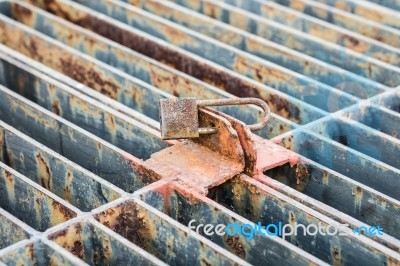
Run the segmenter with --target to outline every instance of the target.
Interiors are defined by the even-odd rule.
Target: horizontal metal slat
[[[341,10],[334,7],[329,6],[310,0],[273,0],[276,2],[308,15],[321,19],[333,24],[361,34],[392,46],[398,48],[400,47],[400,43],[398,39],[400,35],[400,31],[399,30],[359,16]]]
[[[345,147],[328,138],[305,131],[295,133],[291,136],[285,137],[282,141],[285,147],[297,152],[303,156],[312,160],[359,182],[398,200],[400,200],[398,179],[400,174],[400,170],[390,166],[358,152],[350,148]]]
[[[0,121],[0,131],[2,131],[4,139],[1,150],[3,151],[2,161],[6,164],[45,188],[84,211],[88,211],[107,203],[120,197],[120,193],[113,187],[96,176],[74,164],[19,132]]]
[[[317,0],[317,1],[325,4],[354,14],[360,16],[364,17],[370,20],[376,21],[395,28],[400,29],[400,13],[382,6],[374,4],[370,2],[362,0],[363,1],[357,0]]]
[[[206,83],[202,82],[172,68],[144,56],[91,32],[59,18],[32,6],[24,3],[13,3],[13,9],[16,13],[13,17],[35,29],[70,46],[94,57],[125,72],[169,93],[173,95],[182,97],[195,95],[201,99],[207,99],[233,97],[229,94],[220,91]],[[217,108],[249,124],[256,122],[259,115],[257,109],[238,106],[232,108],[227,107]],[[293,125],[273,114],[267,128],[256,133],[266,137],[272,137],[278,135],[291,129]],[[30,13],[31,15],[27,17],[21,14]],[[36,19],[30,19],[33,15]],[[124,88],[118,87],[118,91]],[[70,35],[74,36],[71,41]],[[26,58],[23,63],[27,64]]]
[[[78,1],[78,2],[101,12],[113,18],[123,22],[133,27],[169,42],[188,51],[211,61],[231,70],[290,95],[324,110],[334,112],[341,108],[354,104],[358,100],[342,92],[338,91],[334,88],[313,80],[272,63],[258,58],[252,55],[221,43],[175,24],[144,12],[132,6],[122,3],[124,2],[111,0],[105,2],[104,5],[87,1]],[[328,96],[338,97],[338,106],[330,104]],[[260,90],[256,92],[263,98],[266,98],[264,91]]]
[[[170,184],[165,184],[142,193],[136,193],[141,200],[162,212],[167,214],[177,221],[187,226],[192,219],[197,220],[192,225],[198,225],[199,223],[216,225],[217,223],[226,224],[237,222],[241,224],[251,224],[253,223],[229,211],[220,205],[209,199],[184,189],[184,188]],[[321,265],[324,263],[313,256],[279,238],[268,237],[262,238],[254,238],[250,241],[246,241],[244,235],[232,237],[226,235],[222,236],[216,234],[209,236],[203,233],[199,233],[203,236],[211,240],[228,251],[240,257],[253,264],[262,263],[284,263],[288,265],[307,265],[314,263]],[[195,235],[195,232],[190,233]]]
[[[81,222],[70,225],[51,234],[48,237],[51,241],[56,243],[61,247],[67,250],[90,265],[109,264],[114,265],[123,263],[129,265],[167,265],[153,256],[137,246],[130,243],[125,243],[128,241],[121,241],[121,237],[97,222],[91,220],[89,221]]]
[[[177,2],[191,9],[217,19],[221,21],[269,40],[298,51],[326,62],[347,70],[356,74],[378,82],[390,87],[396,87],[399,83],[399,68],[375,59],[349,50],[337,45],[324,41],[323,40],[295,30],[283,25],[261,17],[239,8],[227,4],[222,1],[196,0],[183,0]]]
[[[44,231],[51,227],[75,217],[80,211],[61,199],[43,189],[39,186],[1,162],[0,163],[0,188],[2,197],[0,200],[0,207],[7,211],[38,231]]]
[[[153,0],[151,1],[143,1],[140,6],[145,10],[189,28],[237,48],[302,74],[313,79],[333,87],[361,98],[370,97],[385,90],[385,87],[366,79],[344,70],[325,63],[321,61],[261,38],[244,31],[197,13],[192,14],[189,18],[186,14],[191,11],[175,4],[164,1]],[[303,89],[303,93],[314,95],[313,86],[291,86],[295,90]],[[334,98],[333,90],[329,90],[329,99]],[[263,71],[259,71],[258,75],[262,76]],[[337,108],[328,108],[332,111]]]
[[[170,45],[143,32],[135,30],[131,27],[86,8],[80,5],[67,2],[61,2],[69,7],[64,9],[72,14],[66,18],[72,18],[75,16],[84,16],[88,19],[80,21],[72,21],[93,31],[93,24],[104,25],[99,29],[105,29],[102,31],[97,31],[97,33],[143,54],[173,66],[177,69],[209,83],[213,85],[237,96],[250,96],[261,97],[270,104],[272,111],[295,122],[303,124],[321,117],[325,113],[318,109],[298,100],[270,88],[245,77],[216,65],[197,56],[188,53]],[[264,95],[259,95],[258,91],[262,91]]]
[[[395,65],[399,66],[399,60],[400,50],[394,47],[389,46],[384,43],[371,39],[361,35],[356,32],[352,32],[325,22],[281,6],[276,4],[261,0],[256,0],[246,1],[247,3],[242,3],[238,0],[228,0],[225,2],[233,3],[236,5],[261,16],[272,20],[329,42],[345,47],[345,48],[376,59]],[[400,35],[395,35],[395,39],[400,37]]]
[[[65,157],[122,189],[128,192],[132,192],[152,182],[138,172],[139,159],[119,149],[69,122],[34,104],[5,88],[0,86],[0,110],[1,119],[5,122]],[[7,114],[15,108],[11,116]]]
[[[161,213],[140,200],[135,199],[119,203],[114,206],[104,210],[99,209],[94,218],[117,233],[122,235],[130,241],[169,264],[182,265],[192,264],[193,265],[199,265],[211,263],[214,265],[228,265],[236,263],[240,265],[248,265],[248,263],[233,255],[225,252],[215,244],[208,240],[200,236],[188,233],[187,229],[166,215]]]
[[[239,179],[233,179],[212,190],[208,196],[217,202],[222,205],[255,223],[261,221],[266,224],[282,222],[284,224],[289,224],[300,223],[306,226],[311,223],[316,224],[319,222],[324,225],[331,224],[336,224],[328,218],[312,211],[312,210],[297,202],[290,199],[269,187],[264,186],[253,179],[242,175]],[[326,261],[331,264],[338,263],[350,264],[355,259],[351,256],[357,256],[357,263],[362,262],[367,265],[376,265],[376,263],[384,263],[393,260],[397,262],[400,258],[398,253],[388,249],[362,236],[359,238],[353,234],[343,235],[324,236],[317,234],[312,237],[305,237],[300,234],[296,234],[286,239],[287,241],[296,245],[313,255]]]

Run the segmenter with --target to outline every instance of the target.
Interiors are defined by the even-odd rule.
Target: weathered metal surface
[[[176,180],[182,182],[203,194],[207,193],[208,189],[218,185],[235,176],[242,172],[245,167],[245,155],[238,134],[234,129],[231,123],[222,117],[216,112],[203,108],[199,110],[199,127],[216,127],[216,133],[207,135],[201,135],[197,138],[180,143],[152,155],[151,158],[144,162],[144,167],[151,171],[151,175],[156,175],[159,179]]]
[[[0,162],[0,187],[1,191],[0,206],[2,208],[32,227],[39,231],[44,231],[51,227],[75,217],[79,211],[64,201],[55,196],[49,195],[47,191],[16,172],[6,165]]]
[[[187,225],[192,219],[196,220],[195,226],[201,223],[215,225],[219,223],[227,224],[237,222],[241,224],[251,223],[251,222],[236,214],[228,211],[220,205],[202,195],[198,194],[179,185],[167,184],[163,184],[143,193],[138,194],[141,200],[162,212],[167,214],[174,219],[182,224]],[[203,233],[201,235],[209,239],[233,254],[240,257],[253,264],[260,264],[264,263],[271,264],[276,264],[283,263],[289,265],[313,265],[311,264],[323,265],[324,263],[293,245],[286,243],[279,238],[255,238],[251,241],[246,241],[243,235],[239,237],[222,236],[215,234],[211,237]],[[192,231],[191,234],[196,234]]]
[[[284,5],[308,15],[321,19],[333,24],[361,34],[397,48],[400,48],[400,42],[399,38],[400,34],[399,30],[367,19],[363,17],[347,12],[343,11],[340,9],[310,0],[273,0],[282,5]],[[382,4],[390,1],[383,0]]]
[[[145,203],[137,200],[128,200],[95,215],[95,219],[105,225],[155,256],[170,264],[175,265],[232,265],[236,264],[241,265],[248,265],[247,263],[236,256],[229,253],[221,253],[221,248],[215,244],[198,235],[188,234],[187,228],[178,223]]]
[[[49,78],[38,72],[28,68],[22,64],[0,53],[0,61],[5,71],[0,77],[0,84],[12,89],[21,95],[58,115],[122,149],[142,159],[148,158],[151,154],[168,146],[159,137],[159,132],[151,129],[139,123],[135,120],[119,114],[113,110],[95,102],[90,98],[83,95],[54,80]]]
[[[217,19],[236,27],[282,45],[293,49],[342,68],[361,76],[366,77],[390,87],[399,85],[399,68],[359,53],[349,50],[344,47],[327,42],[322,39],[311,36],[275,22],[219,1],[202,1],[200,5],[199,0],[184,0],[177,2],[196,11]]]
[[[264,186],[252,179],[243,175],[237,179],[231,180],[216,188],[210,192],[209,197],[231,210],[249,220],[255,223],[261,221],[267,224],[271,223],[276,224],[279,222],[286,224],[300,223],[306,225],[311,223],[318,224],[318,222],[325,225],[337,223],[330,219],[283,195],[267,186]],[[349,235],[340,235],[328,236],[316,235],[312,237],[304,237],[302,234],[292,235],[285,240],[320,258],[325,260],[331,264],[350,264],[354,261],[368,265],[374,265],[381,263],[399,263],[400,258],[400,254],[382,246],[369,240],[362,241],[364,236],[356,236],[350,233]]]
[[[339,68],[333,66],[282,46],[277,45],[269,40],[259,38],[247,32],[201,15],[195,13],[190,17],[186,15],[189,10],[174,4],[164,1],[153,0],[149,1],[141,1],[140,6],[145,10],[189,28],[237,48],[300,73],[304,75],[361,98],[369,97],[385,89],[380,85],[371,81]]]
[[[310,159],[325,166],[367,186],[383,193],[398,200],[400,199],[398,178],[400,177],[400,170],[390,166],[354,150],[347,148],[340,144],[325,137],[317,135],[311,132],[302,132],[284,138],[282,142],[284,146],[300,154],[305,157]],[[395,156],[394,160],[398,160],[398,156]],[[368,144],[373,146],[373,143]]]
[[[339,119],[334,119],[319,123],[318,125],[310,127],[311,131],[318,133],[325,137],[329,138],[347,147],[358,151],[369,156],[394,167],[398,169],[400,168],[400,157],[398,156],[400,153],[400,140],[383,134],[349,119],[341,118]],[[391,123],[388,121],[384,121],[383,119],[382,123]]]
[[[218,90],[207,84],[177,71],[170,67],[153,60],[90,32],[64,20],[60,20],[53,16],[37,8],[27,4],[19,2],[12,5],[14,12],[12,17],[25,24],[72,47],[92,56],[148,83],[172,94],[176,96],[184,96],[196,94],[196,97],[200,99],[209,99],[225,97],[231,97],[231,95]],[[272,113],[272,117],[268,128],[258,133],[265,137],[271,137],[278,135],[291,129],[292,125]],[[252,109],[237,107],[239,108],[220,108],[225,112],[239,119],[248,123],[252,123],[257,120],[257,115]],[[283,131],[278,129],[282,127]]]
[[[196,98],[192,97],[190,98],[166,99],[160,101],[160,125],[161,137],[164,139],[180,139],[195,138],[199,137],[199,132],[198,109],[197,102]]]
[[[28,266],[39,265],[53,265],[51,266],[62,265],[70,266],[77,265],[86,265],[73,256],[71,256],[64,251],[56,249],[55,245],[51,243],[42,241],[31,241],[18,247],[11,251],[7,254],[2,256],[0,254],[0,259],[7,265],[24,265]]]
[[[400,139],[400,114],[394,110],[380,106],[375,105],[365,106],[366,107],[359,108],[351,112],[346,112],[345,116],[350,118],[363,124],[369,127],[373,128],[393,137]],[[399,100],[393,97],[394,102],[399,102]],[[395,109],[398,108],[394,106],[391,108]]]
[[[400,265],[399,159],[400,88],[388,88],[399,85],[398,56],[398,31],[368,18],[372,14],[392,14],[394,23],[399,12],[395,1],[379,2],[382,6],[364,1],[342,0],[323,1],[301,0],[250,1],[228,0],[120,1],[115,0],[89,1],[0,1],[0,152],[1,168],[13,174],[11,179],[4,176],[0,198],[0,232],[11,235],[0,237],[0,264],[14,265],[176,264],[214,265],[253,264],[321,265],[326,263],[340,265]],[[205,135],[190,142],[164,141],[160,139],[158,100],[175,96],[202,99],[234,98],[234,96],[264,98],[274,113],[266,129],[259,132],[260,137],[275,138],[270,141],[254,135],[247,126],[260,121],[264,114],[256,107],[218,107],[226,113],[200,108],[200,127],[220,127],[219,134]],[[192,218],[198,223],[266,224],[270,222],[299,223],[349,224],[348,236],[291,236],[284,239],[258,236],[254,238],[200,235],[189,231],[188,223]],[[384,228],[384,235],[355,235],[350,228],[378,225]],[[359,7],[378,12],[361,15]],[[41,204],[29,204],[36,196],[41,198]],[[64,206],[68,215],[61,214],[56,206]],[[14,190],[7,187],[8,180],[14,180]],[[351,12],[340,10],[349,8],[342,3],[353,5]],[[73,180],[68,179],[67,171],[73,173]]]
[[[282,193],[288,196],[300,201],[308,206],[333,218],[339,222],[345,222],[354,225],[354,218],[367,224],[381,224],[387,228],[387,233],[399,239],[399,223],[394,219],[390,219],[391,215],[398,216],[400,202],[394,199],[376,191],[367,186],[348,178],[312,161],[302,158],[302,163],[298,166],[301,170],[292,167],[288,164],[270,170],[265,172],[266,176],[258,178],[260,182],[270,186]],[[400,242],[385,239],[381,242],[389,242],[392,247],[399,251],[400,249]],[[328,208],[330,206],[350,216],[344,216],[337,212]],[[306,199],[304,195],[308,196],[318,201]],[[302,193],[295,193],[291,188]],[[356,222],[355,227],[362,226]]]
[[[27,228],[18,220],[14,218],[11,214],[0,208],[0,250],[6,247],[16,243],[19,241],[29,238],[33,232],[25,230]]]
[[[51,150],[24,135],[0,121],[0,131],[3,131],[4,140],[2,144],[4,149],[3,153],[0,159],[14,169],[23,174],[46,189],[50,191],[84,211],[89,211],[118,198],[120,195],[119,191],[106,182],[75,164],[71,163]]]
[[[162,19],[148,15],[140,10],[125,4],[123,2],[110,0],[102,4],[89,1],[77,1],[140,30],[147,32],[152,35],[220,65],[235,72],[246,76],[261,83],[265,84],[327,111],[337,111],[325,96],[332,95],[332,98],[338,97],[338,109],[354,104],[357,101],[345,93],[339,92],[333,88],[303,76],[251,55],[234,48],[212,40],[203,36]],[[260,95],[262,99],[268,99],[264,90],[257,90],[255,95]]]
[[[226,0],[227,3],[233,4],[251,12],[266,18],[291,27],[292,28],[306,33],[329,42],[340,45],[348,49],[377,59],[389,63],[396,65],[400,63],[398,58],[400,50],[386,45],[380,42],[370,39],[358,34],[330,24],[322,21],[315,20],[303,14],[295,12],[291,10],[276,4],[261,0],[253,0],[249,1],[237,0]]]
[[[343,0],[317,0],[318,2],[326,4],[326,5],[340,9],[368,19],[374,21],[396,28],[400,29],[400,15],[398,11],[385,8],[381,6],[373,4],[372,1]],[[380,1],[386,5],[393,6],[393,5],[391,0]]]
[[[23,98],[5,88],[0,86],[0,115],[2,120],[12,126],[34,139],[67,158],[122,189],[128,192],[132,192],[148,184],[152,181],[140,175],[140,160],[132,155],[119,149],[114,146],[62,119],[40,107],[33,105]],[[9,115],[9,110],[12,110],[12,116]]]
[[[134,29],[98,13],[80,6],[77,11],[78,4],[73,5],[69,2],[65,2],[57,1],[57,4],[50,5],[47,7],[53,9],[55,13],[77,24],[84,27],[136,51],[172,66],[179,70],[235,95],[241,97],[256,97],[264,99],[270,106],[272,111],[295,122],[302,124],[309,122],[321,117],[325,113],[309,105],[252,80],[207,61],[177,48],[167,44],[159,39],[155,39],[148,34]],[[62,4],[69,6],[57,13],[57,6]],[[87,18],[83,20],[74,20],[77,13]],[[97,31],[97,29],[105,29],[102,31]],[[262,90],[262,95],[258,92]]]
[[[118,238],[103,226],[95,221],[90,221],[86,222],[76,223],[49,235],[48,238],[67,250],[90,265],[115,265],[123,263],[127,265],[166,265],[159,260],[132,244],[126,244]]]

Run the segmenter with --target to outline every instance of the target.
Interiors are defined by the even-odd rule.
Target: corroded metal
[[[0,4],[0,216],[0,265],[61,265],[128,264],[161,265],[169,264],[218,265],[278,264],[293,265],[400,265],[399,131],[400,126],[399,29],[395,29],[400,12],[396,1],[315,0],[191,0],[149,1],[28,0],[24,1],[2,0]],[[225,99],[236,100],[235,96],[259,98],[271,107],[271,118],[266,128],[253,134],[248,126],[261,121],[265,114],[256,106],[199,107],[199,128],[217,128],[215,133],[184,141],[163,141],[160,135],[158,102],[166,98],[193,97],[199,100]],[[263,223],[348,224],[347,236],[313,236],[293,235],[286,238],[257,236],[253,238],[198,234],[187,226],[192,218],[196,223],[251,224]],[[374,225],[383,226],[384,235],[353,234],[350,229]]]
[[[263,101],[256,98],[243,98],[223,99],[201,100],[197,100],[193,97],[191,98],[166,99],[160,100],[160,127],[162,139],[180,139],[197,138],[201,134],[215,134],[217,129],[215,127],[199,128],[198,113],[198,108],[208,106],[214,107],[217,106],[227,106],[248,105],[252,104],[261,107],[263,114],[262,120],[256,124],[246,125],[250,130],[254,131],[263,129],[267,124],[270,118],[270,107]]]
[[[190,96],[194,91],[199,99],[231,97],[231,95],[218,90],[207,84],[191,77],[168,66],[155,61],[115,43],[74,25],[68,21],[60,20],[41,10],[32,6],[20,2],[13,5],[15,12],[14,18],[23,23],[74,48],[92,56],[101,61],[111,65],[150,84],[170,93],[175,96]],[[289,130],[293,127],[292,123],[285,120],[274,114],[272,114],[268,128],[257,133],[265,137],[271,137],[280,134]],[[251,109],[239,107],[233,108],[222,108],[223,111],[249,124],[258,120],[257,113]],[[96,94],[91,93],[89,88],[80,83],[63,80],[63,82],[68,82],[69,85],[95,98]],[[113,108],[127,112],[132,112],[132,109],[122,107],[113,103]],[[130,103],[125,101],[124,104],[130,107],[134,107]],[[104,102],[104,97],[98,97],[96,98]],[[141,122],[148,124],[149,122],[141,119]],[[28,60],[25,58],[20,60],[23,60],[26,64]],[[45,25],[52,25],[51,29]],[[67,38],[73,34],[74,38]],[[110,104],[110,98],[106,103]],[[34,20],[30,19],[33,17],[37,18]],[[119,87],[116,89],[120,90],[123,88]]]
[[[92,31],[94,31],[93,25],[98,29],[104,29],[104,32],[98,30],[97,33],[127,47],[159,61],[166,63],[181,71],[213,85],[216,87],[240,97],[255,97],[264,99],[269,105],[272,111],[297,123],[303,124],[323,116],[324,112],[316,108],[297,100],[290,96],[279,92],[227,69],[216,65],[212,62],[206,60],[170,45],[161,45],[166,43],[144,32],[135,30],[120,23],[116,19],[111,19],[89,9],[63,1],[57,1],[57,4],[49,5],[46,8],[51,8],[53,12],[75,23]],[[88,19],[83,20],[73,20],[77,12]],[[65,6],[61,12],[56,11],[61,7]],[[16,44],[13,48],[18,49]],[[118,34],[109,34],[114,32]],[[332,108],[336,108],[334,104]]]

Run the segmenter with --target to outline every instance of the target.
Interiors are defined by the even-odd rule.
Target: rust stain
[[[361,42],[352,36],[348,35],[343,35],[342,38],[344,46],[351,50],[355,51],[364,55],[368,48],[368,44],[364,42]]]
[[[13,18],[22,23],[27,25],[32,26],[33,25],[34,17],[32,11],[16,3],[11,3],[11,5],[13,12]]]
[[[225,239],[225,241],[229,247],[231,251],[241,258],[246,258],[246,253],[245,249],[238,236],[226,236]]]
[[[59,100],[54,100],[52,103],[52,108],[53,112],[59,116],[61,115],[61,109]]]
[[[35,155],[35,156],[37,163],[38,171],[38,175],[40,182],[41,185],[45,188],[51,191],[52,191],[52,174],[47,162],[46,161],[41,155],[40,153],[39,153]]]
[[[118,86],[116,81],[113,81],[109,78],[103,77],[101,73],[96,68],[93,64],[89,65],[85,63],[77,58],[74,58],[70,55],[66,55],[59,58],[59,63],[60,67],[58,69],[68,76],[85,85],[96,90],[105,95],[113,99],[117,99],[118,95]]]
[[[146,216],[148,215],[142,211],[132,202],[128,200],[128,202],[121,204],[115,208],[106,210],[106,211],[96,215],[95,218],[96,219],[103,224],[124,237],[135,244],[143,248],[150,247],[151,243],[150,242],[152,238],[156,233],[150,224],[149,220]]]
[[[63,196],[63,198],[69,202],[73,202],[72,188],[72,184],[73,176],[70,172],[67,172],[65,180],[65,185],[63,191],[64,191]]]
[[[49,239],[55,242],[64,248],[68,250],[76,256],[80,258],[83,258],[84,251],[83,246],[83,240],[81,234],[82,226],[81,224],[77,224],[73,226],[71,226],[59,232],[53,234],[49,236]]]
[[[171,206],[170,207],[171,202],[170,200],[171,194],[175,192],[174,185],[170,184],[172,183],[168,183],[155,189],[153,190],[158,193],[159,193],[163,196],[164,200],[164,206],[165,210],[168,215],[170,214]]]
[[[341,265],[343,264],[343,260],[341,256],[341,253],[339,247],[335,247],[337,246],[333,247],[331,251],[332,255],[332,264],[335,265]]]
[[[56,201],[51,199],[51,204],[52,208],[51,212],[52,212],[50,216],[52,225],[55,225],[68,220],[74,217],[76,217],[76,213],[66,207],[60,203]]]

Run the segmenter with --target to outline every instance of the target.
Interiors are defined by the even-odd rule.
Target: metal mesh
[[[327,0],[171,0],[103,1],[81,0],[72,1],[62,0],[24,1],[2,0],[0,4],[0,262],[9,265],[144,265],[148,264],[195,265],[316,265],[400,265],[400,2],[396,0],[385,1]],[[174,143],[160,140],[158,100],[174,96],[207,99],[241,97],[256,97],[267,101],[273,113],[268,126],[257,133],[301,155],[302,165],[295,169],[288,164],[268,170],[264,182],[241,174],[214,188],[205,196],[180,184],[150,178],[144,172],[143,160]],[[380,224],[384,229],[384,235],[308,236],[298,235],[283,239],[276,237],[253,238],[250,242],[243,237],[189,233],[187,225],[193,218],[202,224],[276,222],[330,225],[348,224],[350,228]],[[254,123],[261,116],[254,107],[218,107],[218,109],[249,124]]]

